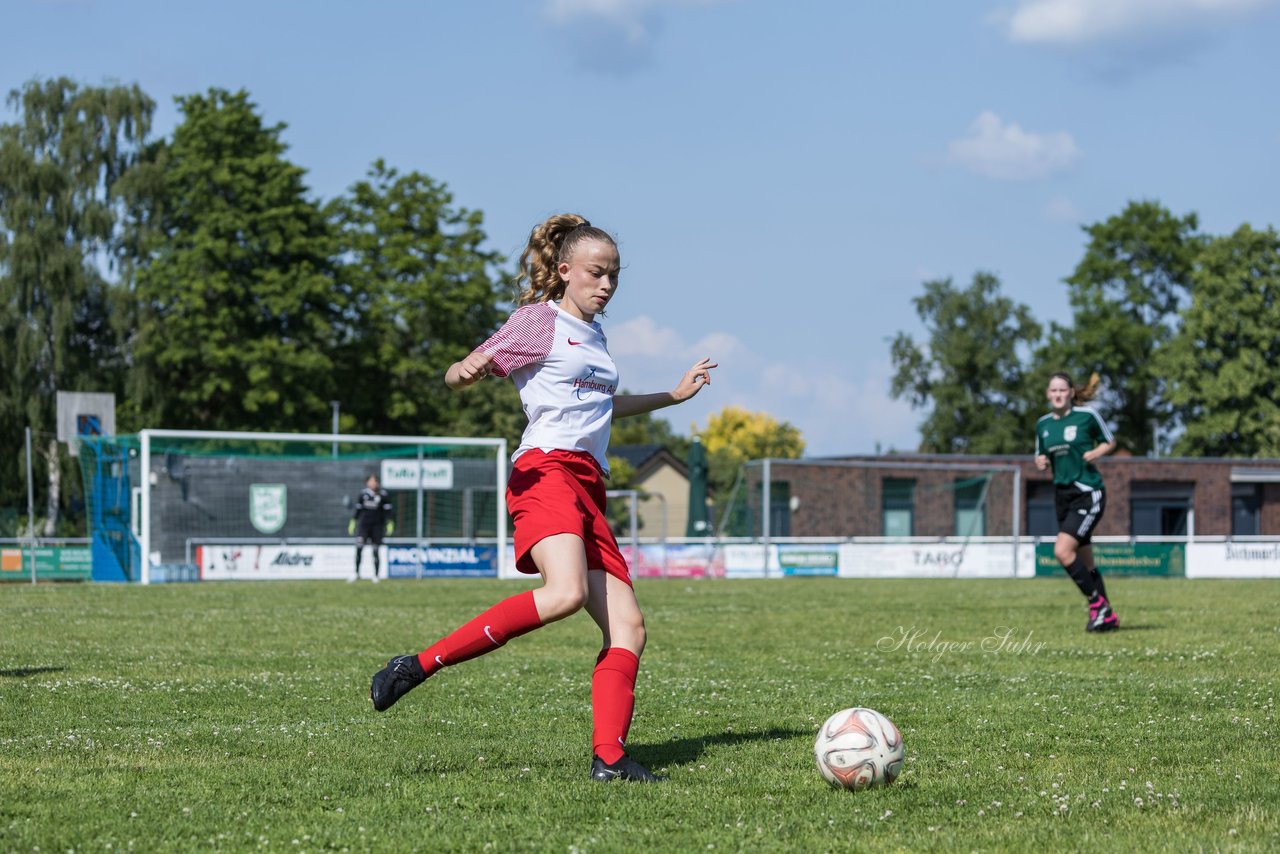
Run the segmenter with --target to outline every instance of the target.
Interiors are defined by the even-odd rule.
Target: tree
[[[499,255],[480,249],[486,239],[480,213],[452,207],[453,199],[445,186],[418,172],[402,175],[378,159],[363,180],[352,186],[346,196],[330,203],[326,212],[338,236],[341,261],[337,275],[342,291],[348,295],[347,332],[338,366],[344,420],[360,431],[394,434],[500,435],[517,442],[525,422],[514,386],[509,382],[484,382],[458,395],[443,385],[444,371],[482,342],[506,317],[497,305],[511,294],[503,289]]]
[[[928,453],[1012,454],[1028,452],[1032,440],[1027,397],[1030,384],[1024,362],[1041,337],[1041,329],[1027,307],[1000,295],[1000,282],[992,273],[978,272],[967,289],[957,290],[949,279],[925,282],[923,295],[913,299],[917,313],[930,334],[927,346],[920,346],[908,335],[899,331],[891,343],[891,356],[895,369],[890,392],[896,398],[907,397],[915,408],[932,408],[922,425],[920,451]]]
[[[767,413],[755,413],[736,406],[727,406],[718,413],[710,416],[706,428],[697,432],[707,453],[709,486],[713,495],[722,498],[728,495],[743,463],[751,460],[769,458],[794,459],[803,455],[805,444],[800,431],[787,421],[779,422]]]
[[[332,267],[335,239],[317,205],[306,197],[304,170],[284,159],[283,125],[265,126],[245,92],[210,91],[177,99],[183,118],[164,154],[167,160],[162,187],[152,201],[155,232],[137,281],[138,321],[132,389],[142,424],[175,428],[282,430],[316,431],[328,423],[329,403],[337,390],[332,355],[340,342],[350,296],[335,288]]]
[[[1280,294],[1280,236],[1273,227],[1259,232],[1244,224],[1234,234],[1209,241],[1202,254],[1193,282],[1191,302],[1182,315],[1182,326],[1164,349],[1153,372],[1164,376],[1168,398],[1183,427],[1175,445],[1175,454],[1195,456],[1280,456]]]
[[[691,439],[675,433],[669,421],[662,418],[654,417],[652,413],[644,413],[639,415],[613,420],[611,429],[610,446],[656,444],[661,445],[682,461],[686,458]],[[628,390],[623,390],[621,394],[630,394]]]
[[[26,480],[21,468],[23,429],[27,424],[48,443],[42,465],[48,476],[44,535],[51,536],[58,530],[63,466],[54,432],[56,390],[121,392],[127,353],[120,325],[112,322],[128,292],[108,277],[123,259],[121,180],[142,156],[155,104],[137,86],[83,87],[61,78],[32,84],[10,92],[7,103],[21,113],[17,122],[0,126],[0,334],[0,371],[8,378],[0,393],[0,503],[16,502],[14,493]]]
[[[1060,370],[1086,377],[1096,371],[1103,380],[1104,393],[1098,402],[1109,414],[1118,442],[1136,455],[1148,454],[1154,449],[1154,429],[1168,414],[1160,376],[1153,369],[1155,354],[1173,335],[1179,309],[1185,301],[1202,239],[1197,236],[1198,219],[1194,213],[1178,218],[1154,201],[1130,202],[1121,214],[1083,228],[1090,238],[1084,257],[1066,281],[1073,310],[1073,328],[1052,325],[1049,346],[1057,352]]]

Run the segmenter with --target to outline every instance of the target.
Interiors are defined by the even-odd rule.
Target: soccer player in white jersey
[[[420,653],[394,658],[372,678],[370,697],[379,712],[441,669],[485,654],[514,638],[585,608],[602,632],[603,642],[592,677],[592,780],[656,781],[656,776],[626,754],[624,745],[634,711],[634,687],[647,632],[627,566],[605,516],[606,453],[612,418],[641,414],[690,399],[706,385],[716,364],[706,357],[692,366],[671,391],[639,395],[618,395],[618,374],[597,318],[619,288],[620,257],[614,238],[576,214],[559,214],[534,227],[520,261],[521,305],[494,335],[446,371],[445,383],[460,390],[490,375],[514,380],[529,421],[515,454],[506,499],[513,522],[517,570],[542,575],[544,586],[503,600]]]
[[[1093,558],[1090,539],[1105,509],[1105,493],[1102,479],[1093,462],[1116,449],[1116,443],[1111,431],[1093,409],[1082,405],[1095,397],[1098,377],[1095,373],[1085,388],[1077,389],[1067,373],[1056,373],[1051,376],[1046,393],[1052,410],[1039,419],[1036,426],[1036,465],[1041,470],[1052,468],[1055,486],[1055,505],[1059,527],[1054,549],[1055,556],[1089,602],[1089,614],[1086,631],[1109,631],[1119,628],[1119,621],[1107,597],[1105,586]]]

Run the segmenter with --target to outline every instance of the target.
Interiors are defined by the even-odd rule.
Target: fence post
[[[31,582],[34,586],[37,582],[35,547],[34,515],[33,478],[31,443],[31,429],[29,425],[25,429],[25,441],[28,517],[28,543],[29,559],[31,563]]]
[[[763,550],[763,577],[769,578],[768,552],[771,530],[771,461],[768,457],[763,460],[762,475],[762,513],[761,538]]]

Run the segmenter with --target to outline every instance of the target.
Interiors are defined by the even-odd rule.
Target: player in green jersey
[[[1054,555],[1088,600],[1089,614],[1086,630],[1092,632],[1118,629],[1119,621],[1106,595],[1105,586],[1093,559],[1091,537],[1105,509],[1105,493],[1102,479],[1093,461],[1115,450],[1116,444],[1113,435],[1096,412],[1082,404],[1094,398],[1099,378],[1094,374],[1085,388],[1076,388],[1068,373],[1054,373],[1046,389],[1051,411],[1039,419],[1036,426],[1036,466],[1041,470],[1052,468],[1055,487],[1055,506],[1059,527],[1054,549]]]

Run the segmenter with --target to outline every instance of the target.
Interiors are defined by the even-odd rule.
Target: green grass
[[[1280,733],[1277,729],[1277,582],[1113,579],[1109,586],[1126,629],[1108,636],[1085,635],[1083,602],[1066,578],[1028,581],[650,581],[637,586],[650,628],[629,749],[670,779],[656,786],[588,782],[589,681],[599,637],[585,614],[519,639],[499,652],[441,673],[382,715],[367,700],[369,677],[390,655],[418,649],[521,585],[494,581],[160,585],[0,586],[0,850],[419,850],[423,851],[838,850],[1273,850],[1280,835]],[[855,793],[829,789],[813,767],[812,738],[824,717],[852,704],[877,708],[904,732],[908,761],[900,782],[887,789]],[[1003,626],[1012,631],[1003,649],[986,649]]]

